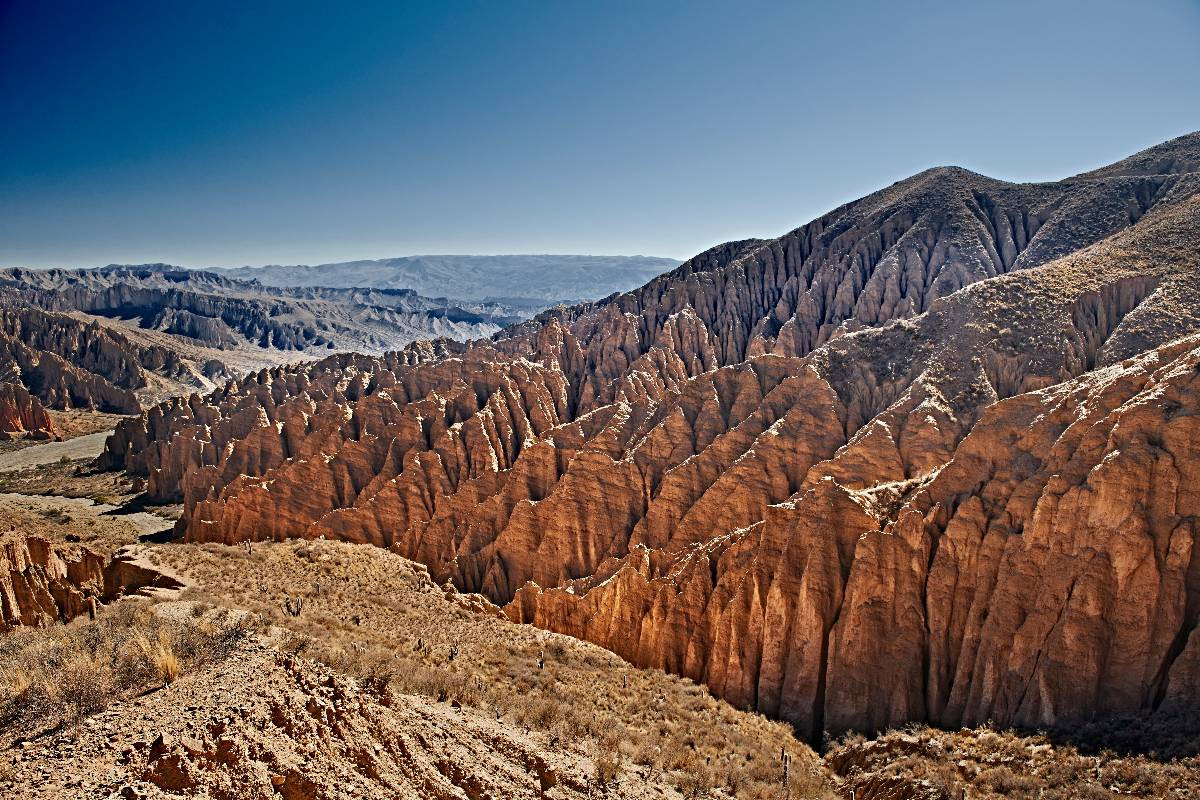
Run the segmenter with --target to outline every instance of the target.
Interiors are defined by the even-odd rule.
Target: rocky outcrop
[[[1097,715],[1152,711],[1168,698],[1194,704],[1194,631],[1200,606],[1200,566],[1191,490],[1200,430],[1192,413],[1200,400],[1200,339],[1192,338],[1056,387],[1014,397],[991,408],[934,476],[910,483],[851,488],[818,470],[794,498],[768,508],[763,521],[665,557],[642,546],[600,575],[555,589],[523,588],[509,607],[510,617],[598,642],[633,661],[686,674],[731,700],[792,721],[806,731],[880,728],[917,718],[953,727],[1003,719],[1007,725],[1051,726]]]
[[[71,618],[85,612],[88,597],[100,599],[104,593],[104,567],[106,558],[83,547],[59,547],[42,537],[6,534],[0,546],[0,630],[20,625],[43,625]]]
[[[34,270],[12,269],[0,271],[0,291],[14,300],[48,311],[86,314],[127,321],[143,329],[169,334],[208,348],[231,350],[247,346],[267,350],[298,351],[349,348],[372,352],[403,346],[414,339],[444,336],[463,340],[490,335],[512,320],[503,308],[487,303],[474,304],[472,309],[460,308],[444,298],[426,298],[405,290],[345,290],[322,288],[279,288],[225,278],[211,272],[193,271],[159,264],[136,267],[113,266],[95,270]]]
[[[341,356],[249,376],[207,396],[173,401],[119,427],[102,461],[145,477],[151,495],[185,503],[179,533],[203,541],[322,536],[378,544],[428,565],[433,579],[486,595],[514,619],[595,641],[634,662],[690,676],[724,698],[788,720],[809,733],[929,720],[945,724],[1035,724],[1199,702],[1194,628],[1200,601],[1188,496],[1197,403],[1191,384],[1200,348],[1200,175],[1189,172],[1084,177],[1053,184],[1011,185],[956,169],[938,168],[861,199],[776,240],[735,242],[711,249],[633,293],[554,312],[473,345],[421,344],[378,358]],[[1170,151],[1200,147],[1199,134]]]
[[[0,376],[4,381],[22,385],[46,406],[59,409],[82,408],[117,413],[136,413],[141,407],[134,392],[147,386],[147,374],[152,372],[168,377],[181,377],[188,369],[177,353],[162,347],[136,344],[125,337],[94,322],[85,322],[65,315],[48,313],[10,300],[0,301]]]
[[[18,626],[40,626],[68,620],[88,611],[89,603],[107,602],[122,594],[136,592],[145,588],[179,588],[181,584],[138,561],[128,554],[119,553],[113,558],[78,545],[61,545],[39,536],[10,532],[0,538],[0,632]]]
[[[54,435],[54,425],[49,415],[38,399],[32,396],[20,384],[0,383],[0,435],[18,433],[31,433],[47,438]]]

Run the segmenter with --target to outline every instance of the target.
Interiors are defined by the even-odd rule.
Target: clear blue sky
[[[0,2],[0,264],[38,266],[163,261],[192,266],[316,262],[425,253],[566,252],[687,256],[724,239],[780,234],[850,199],[935,164],[955,164],[1011,180],[1053,179],[1100,165],[1200,126],[1200,2],[1005,1],[782,3],[713,2],[375,3],[236,2]]]

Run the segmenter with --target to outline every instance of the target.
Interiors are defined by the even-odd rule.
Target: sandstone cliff
[[[1014,185],[951,168],[931,170],[845,206],[776,240],[731,243],[711,249],[633,293],[553,312],[474,345],[419,343],[380,358],[342,356],[253,374],[208,396],[176,400],[121,425],[102,461],[146,477],[152,496],[185,502],[178,532],[201,541],[322,536],[377,544],[427,564],[435,577],[504,604],[510,617],[598,642],[634,662],[694,677],[722,697],[792,721],[808,733],[906,722],[1035,724],[1199,702],[1200,643],[1191,641],[1200,601],[1189,471],[1198,454],[1194,378],[1200,350],[1200,175],[1188,168],[1200,138],[1194,134],[1101,171],[1056,183]]]
[[[108,602],[121,594],[133,593],[146,588],[180,588],[176,580],[142,564],[120,552],[111,557],[81,546],[56,544],[41,536],[27,535],[13,531],[0,536],[0,632],[18,626],[40,626],[71,619],[88,611],[89,601]]]
[[[48,437],[54,435],[54,425],[49,415],[38,399],[32,396],[20,384],[0,383],[0,434],[31,432]]]
[[[0,302],[0,378],[7,382],[21,385],[50,408],[85,408],[117,413],[135,413],[141,409],[135,392],[147,386],[148,372],[176,379],[187,375],[187,367],[177,353],[163,347],[138,344],[94,322],[86,322],[66,315],[47,313],[7,298]]]

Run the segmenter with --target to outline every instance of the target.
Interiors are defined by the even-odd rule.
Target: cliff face
[[[511,617],[598,642],[633,661],[687,674],[728,699],[790,720],[807,731],[877,728],[919,718],[954,727],[1004,719],[1004,724],[1049,725],[1091,716],[1156,708],[1163,702],[1195,703],[1196,641],[1191,637],[1200,607],[1200,550],[1196,546],[1194,475],[1200,428],[1196,423],[1200,336],[1058,386],[1012,398],[992,406],[933,477],[858,488],[815,470],[803,489],[747,526],[666,555],[641,545],[601,575],[548,590],[526,585],[507,609]]]
[[[87,597],[103,598],[105,557],[84,548],[55,547],[48,539],[9,534],[0,545],[0,630],[20,625],[44,625],[63,619],[69,619],[86,611]]]
[[[385,546],[428,565],[435,577],[505,604],[509,617],[598,642],[636,663],[689,675],[728,699],[792,721],[810,732],[928,720],[945,723],[1045,724],[1093,715],[1199,702],[1200,642],[1191,641],[1200,603],[1190,473],[1199,434],[1194,379],[1200,347],[1200,173],[1146,171],[1164,160],[1149,151],[1101,173],[1052,184],[1011,185],[954,169],[932,170],[844,207],[776,240],[736,242],[713,248],[633,293],[552,313],[474,345],[421,343],[381,358],[346,356],[251,375],[207,397],[173,401],[119,427],[102,460],[147,477],[150,493],[186,504],[178,529],[193,541],[325,536]],[[1200,145],[1196,135],[1165,145],[1176,165]]]
[[[49,415],[38,399],[30,395],[22,385],[8,383],[0,383],[0,434],[31,432],[46,436],[54,435],[54,427]]]
[[[0,632],[19,626],[44,626],[88,612],[89,601],[108,602],[123,593],[131,593],[147,587],[180,588],[178,582],[120,553],[112,558],[81,546],[56,544],[45,538],[10,532],[0,538]]]
[[[7,382],[22,385],[44,405],[54,408],[85,408],[117,413],[135,413],[141,409],[134,391],[146,387],[148,371],[175,378],[186,373],[186,366],[177,354],[163,347],[140,345],[93,322],[89,323],[61,314],[46,313],[38,309],[7,301],[0,309],[0,377]]]

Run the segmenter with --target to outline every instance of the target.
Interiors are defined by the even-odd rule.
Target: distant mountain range
[[[399,289],[411,289],[421,295],[469,300],[491,300],[519,307],[542,308],[557,304],[595,300],[636,287],[680,265],[680,260],[645,256],[538,255],[423,255],[393,258],[308,265],[227,268],[217,271],[230,277],[258,281],[267,286]]]

